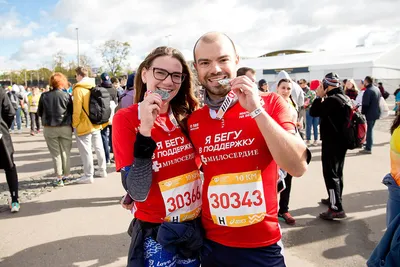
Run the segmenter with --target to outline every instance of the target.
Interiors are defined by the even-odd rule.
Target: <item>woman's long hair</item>
[[[395,119],[394,120],[390,129],[391,134],[393,134],[393,133],[400,125],[400,112],[398,112]]]
[[[345,83],[350,82],[353,86],[353,88],[351,89],[354,89],[357,93],[359,91],[358,87],[355,82],[354,79],[350,79]],[[349,89],[347,87],[345,84],[345,91]]]
[[[136,91],[134,103],[138,103],[143,101],[146,90],[147,92],[147,87],[145,83],[143,83],[141,74],[144,68],[149,69],[156,58],[163,56],[170,56],[176,59],[181,63],[183,71],[182,71],[186,76],[177,94],[170,102],[170,106],[175,117],[184,133],[187,133],[186,128],[186,118],[199,107],[199,102],[195,96],[194,91],[193,75],[182,54],[176,49],[170,47],[162,46],[163,47],[158,47],[151,52],[140,65],[136,73],[134,85]]]

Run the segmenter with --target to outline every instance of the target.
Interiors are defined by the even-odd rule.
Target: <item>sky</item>
[[[222,31],[232,38],[241,57],[256,57],[272,51],[284,49],[298,49],[310,51],[353,48],[359,45],[370,46],[391,43],[400,43],[400,0],[251,0],[141,0],[0,0],[0,70],[5,71],[15,70],[23,68],[34,69],[41,67],[50,67],[56,53],[62,50],[68,61],[76,60],[77,50],[77,32],[79,36],[80,53],[91,58],[92,67],[100,67],[104,64],[97,48],[106,41],[112,39],[131,43],[131,51],[126,61],[127,68],[134,69],[152,49],[162,45],[169,45],[180,50],[188,60],[193,60],[192,49],[197,39],[203,34],[210,31]]]

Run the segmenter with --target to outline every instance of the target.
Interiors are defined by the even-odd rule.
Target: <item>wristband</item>
[[[257,108],[253,111],[250,113],[251,118],[253,118],[253,119],[258,116],[258,115],[262,113],[263,110],[262,107],[258,107],[260,108]]]

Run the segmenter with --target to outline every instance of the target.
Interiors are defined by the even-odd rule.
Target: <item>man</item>
[[[381,95],[380,91],[377,87],[373,85],[373,81],[371,77],[367,76],[364,80],[364,84],[366,88],[363,95],[362,100],[362,112],[365,116],[367,121],[367,128],[366,145],[364,149],[359,152],[365,154],[372,154],[373,136],[373,129],[376,121],[380,116],[380,110],[379,103]]]
[[[15,122],[17,125],[18,133],[22,133],[21,124],[21,111],[23,104],[23,96],[22,96],[18,85],[14,84],[11,89],[7,94],[14,109],[16,113],[15,119],[13,121],[11,125],[11,133],[14,133]]]
[[[79,67],[75,69],[77,82],[73,89],[73,119],[72,126],[75,132],[78,149],[80,153],[83,164],[84,175],[78,180],[83,183],[94,183],[93,175],[103,177],[107,177],[105,153],[102,142],[101,134],[101,130],[105,128],[108,124],[98,125],[92,124],[88,116],[89,112],[89,102],[91,90],[95,85],[93,80],[88,77],[88,70],[84,67]],[[93,157],[92,152],[92,142],[96,153],[99,167],[99,170],[94,173]]]
[[[109,165],[111,164],[110,152],[110,148],[112,145],[112,140],[110,143],[112,132],[111,125],[114,114],[118,101],[117,91],[114,87],[108,74],[108,73],[105,72],[101,74],[101,84],[98,86],[106,89],[110,95],[110,102],[111,114],[109,122],[110,124],[105,127],[105,128],[101,130],[101,135],[104,149],[105,153],[106,164]]]
[[[278,179],[277,164],[295,176],[302,176],[307,168],[308,151],[303,141],[294,135],[295,130],[287,103],[280,97],[271,93],[261,99],[258,94],[257,85],[247,76],[236,77],[236,71],[239,60],[234,44],[228,36],[220,33],[212,32],[204,35],[198,40],[194,48],[194,59],[199,81],[205,89],[205,107],[193,113],[188,122],[189,135],[203,163],[204,178],[202,220],[206,235],[204,254],[202,258],[202,266],[285,266],[280,244],[281,234],[277,217],[277,183]],[[220,85],[218,80],[230,78],[229,86]]]
[[[236,75],[237,77],[242,76],[244,75],[248,77],[253,81],[255,82],[256,80],[256,71],[254,69],[246,67],[242,67],[237,70],[237,74]]]
[[[328,210],[320,215],[321,219],[329,220],[346,217],[342,204],[343,178],[344,159],[347,151],[344,134],[340,131],[344,126],[346,122],[346,108],[344,104],[345,95],[340,86],[340,81],[338,75],[333,73],[329,73],[324,78],[321,85],[316,91],[317,97],[314,101],[310,109],[310,115],[313,117],[320,117],[320,134],[322,142],[322,160],[323,174],[328,195],[328,199],[321,199],[322,203],[329,206]]]
[[[309,104],[310,103],[304,103],[304,105],[303,106],[299,106],[299,114],[298,121],[301,122],[301,129],[299,129],[302,136],[305,139],[304,137],[306,137],[305,133],[306,125],[306,110]],[[310,94],[310,90],[311,91],[305,79],[300,79],[299,84],[304,93],[304,99],[306,99],[306,97],[305,96]]]
[[[121,87],[120,82],[117,77],[112,77],[111,80],[112,85],[115,90],[117,90],[117,91],[118,101],[124,92],[124,89]]]

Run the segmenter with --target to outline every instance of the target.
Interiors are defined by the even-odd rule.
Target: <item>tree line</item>
[[[48,84],[48,81],[53,72],[60,72],[64,74],[72,84],[75,82],[75,70],[78,66],[78,62],[66,60],[66,54],[61,50],[55,53],[49,67],[44,66],[29,70],[25,69],[17,70],[6,73],[0,73],[0,84],[7,85],[14,84],[18,84],[30,86],[43,86]],[[108,40],[97,48],[98,51],[102,58],[104,65],[97,70],[96,73],[91,73],[92,68],[95,67],[91,58],[84,54],[79,56],[79,66],[83,66],[87,67],[91,75],[99,74],[105,71],[109,72],[111,76],[119,76],[127,74],[124,70],[127,66],[126,61],[130,51],[131,45],[127,42],[122,42],[115,40]]]

